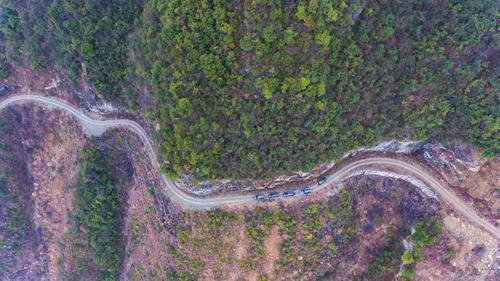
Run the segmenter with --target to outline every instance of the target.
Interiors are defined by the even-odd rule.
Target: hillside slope
[[[58,67],[78,84],[81,78],[109,100],[128,105],[158,122],[165,168],[172,174],[192,173],[208,178],[247,177],[262,178],[293,170],[306,169],[338,157],[348,150],[388,138],[437,139],[446,142],[457,138],[476,145],[489,157],[499,154],[498,66],[499,44],[497,13],[500,5],[497,1],[448,1],[444,0],[408,1],[333,1],[329,0],[293,1],[135,1],[123,0],[82,2],[66,0],[22,1],[2,0],[0,59],[4,76],[15,64],[26,60],[38,69]]]

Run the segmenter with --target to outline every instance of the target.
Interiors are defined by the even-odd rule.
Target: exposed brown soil
[[[80,127],[76,121],[57,111],[48,111],[39,107],[27,106],[15,106],[4,115],[14,129],[15,136],[11,139],[19,143],[12,146],[19,150],[17,154],[26,166],[24,177],[31,179],[30,188],[25,191],[29,197],[26,206],[30,206],[31,201],[33,207],[26,210],[30,210],[34,225],[40,234],[39,246],[33,245],[29,252],[35,253],[36,249],[42,247],[45,258],[40,262],[33,262],[23,261],[25,265],[35,265],[42,261],[41,265],[50,280],[58,280],[58,259],[61,255],[60,244],[67,229],[66,223],[68,215],[74,215],[74,200],[72,193],[68,191],[68,187],[74,185],[78,171],[78,158],[79,152],[85,141]],[[19,255],[22,260],[24,255]],[[18,170],[13,172],[23,172]]]
[[[43,72],[39,71],[34,71],[30,66],[17,66],[6,80],[9,84],[10,82],[18,86],[9,94],[35,93],[47,96],[58,97],[73,105],[78,105],[79,101],[72,86],[74,86],[65,77],[56,71],[51,69]]]
[[[494,211],[496,216],[500,219],[500,158],[494,158],[487,161],[482,165],[477,173],[474,173],[467,177],[464,182],[460,186],[467,190],[468,193],[472,196],[486,201],[488,206]]]
[[[403,181],[373,177],[358,177],[346,181],[346,188],[350,189],[355,197],[356,207],[356,224],[359,234],[358,238],[354,241],[344,250],[339,263],[333,280],[347,280],[356,275],[364,280],[370,280],[366,277],[369,266],[388,243],[402,243],[404,235],[398,234],[407,227],[435,216],[440,213],[440,206],[436,201],[422,196],[414,187]],[[398,272],[388,271],[384,278],[392,278]],[[391,242],[392,237],[396,237],[396,242]]]
[[[51,113],[52,117],[59,120],[58,126],[52,130],[39,126],[39,130],[46,130],[45,135],[39,139],[33,140],[40,145],[33,153],[29,163],[29,168],[34,181],[34,190],[32,194],[33,199],[36,203],[37,208],[35,212],[37,224],[41,226],[48,249],[49,261],[49,275],[52,280],[60,278],[58,271],[62,248],[60,244],[64,235],[70,229],[67,223],[69,216],[75,215],[75,207],[74,188],[76,184],[79,167],[79,153],[85,143],[85,139],[79,125],[73,120],[57,113]],[[50,125],[57,122],[51,122],[49,116],[39,120],[48,120]]]
[[[264,271],[266,275],[273,279],[275,275],[274,273],[276,260],[277,261],[280,255],[279,250],[279,245],[281,241],[281,237],[278,232],[279,228],[276,226],[272,228],[272,229],[268,237],[265,242],[265,254]]]
[[[124,210],[124,225],[123,232],[125,239],[126,250],[122,276],[122,280],[143,280],[139,276],[150,274],[161,280],[165,280],[169,268],[172,263],[169,254],[169,245],[175,242],[172,235],[174,230],[170,227],[174,222],[176,210],[172,209],[171,202],[160,194],[160,184],[156,171],[151,165],[144,153],[141,141],[135,136],[124,130],[107,132],[104,138],[110,154],[115,156],[111,159],[114,169],[114,174],[118,180],[118,189],[124,193],[128,194],[125,206],[129,206]]]
[[[33,215],[34,203],[31,199],[31,192],[34,187],[26,165],[22,158],[27,152],[21,143],[13,140],[10,136],[19,136],[19,132],[9,123],[5,122],[12,113],[0,113],[0,126],[1,130],[0,141],[1,146],[0,151],[0,280],[42,280],[47,278],[46,262],[47,258],[40,232],[35,224]]]
[[[416,158],[429,167],[428,171],[433,173],[437,176],[443,178],[455,192],[458,195],[476,209],[483,217],[487,218],[492,222],[500,226],[500,158],[485,159],[481,157],[480,153],[469,145],[461,144],[456,144],[448,148],[440,146],[429,146],[421,150],[416,153]]]
[[[455,253],[450,262],[451,266],[456,270],[456,279],[469,280],[496,280],[500,273],[498,254],[499,248],[499,241],[492,237],[487,233],[473,225],[454,216],[448,216],[442,219],[448,233],[449,243],[443,247],[453,248]],[[419,273],[425,277],[425,270]],[[446,272],[440,276],[446,276]]]
[[[245,232],[245,228],[242,227],[240,230],[239,234],[239,238],[236,250],[236,257],[238,260],[242,260],[247,254],[247,250],[248,244],[247,238]]]

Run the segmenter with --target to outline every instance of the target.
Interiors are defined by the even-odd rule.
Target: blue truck
[[[325,183],[327,179],[325,179],[327,178],[323,176],[319,178],[317,182],[318,185],[321,185]]]
[[[255,198],[257,202],[260,202],[265,201],[265,196],[261,194],[257,194],[256,196],[255,194]]]
[[[301,189],[300,188],[300,193],[305,196],[309,195],[312,191],[310,187],[305,187]]]
[[[295,192],[291,191],[287,191],[283,193],[283,197],[287,198],[288,197],[293,197],[295,194]]]
[[[268,194],[268,199],[271,201],[278,199],[279,197],[280,196],[278,192],[273,192]]]

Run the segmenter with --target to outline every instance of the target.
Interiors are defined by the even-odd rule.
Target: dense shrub
[[[499,6],[497,1],[368,1],[336,1],[327,0],[297,1],[198,1],[150,1],[145,7],[144,28],[139,32],[142,39],[141,51],[146,61],[140,71],[148,81],[157,100],[163,151],[169,169],[178,173],[193,172],[206,177],[270,176],[279,172],[309,168],[319,162],[332,160],[352,148],[388,138],[439,139],[444,141],[459,138],[480,146],[488,156],[499,155],[498,116],[498,62],[494,59],[498,42],[496,14]]]
[[[23,45],[22,50],[28,61],[36,69],[42,70],[55,64],[63,69],[70,78],[78,79],[82,71],[82,65],[86,66],[87,79],[95,89],[110,100],[122,102],[128,98],[121,90],[126,86],[125,79],[128,73],[129,35],[135,22],[140,19],[140,14],[142,10],[142,1],[126,0],[101,1],[95,0],[78,1],[72,0],[29,0],[25,1],[1,0],[1,6],[6,8],[1,18],[1,30],[6,40],[6,47],[12,49]]]
[[[122,262],[123,254],[123,248],[121,243],[120,208],[120,202],[114,181],[109,173],[109,169],[105,154],[94,145],[91,145],[82,152],[82,169],[79,178],[79,186],[77,192],[77,221],[80,225],[80,229],[83,229],[88,238],[90,247],[95,251],[95,263],[100,272],[102,280],[118,280],[120,267]]]
[[[435,139],[445,142],[459,138],[480,147],[486,156],[499,155],[498,68],[498,1],[419,0],[375,1],[349,0],[240,1],[218,0],[143,0],[84,1],[64,0],[30,0],[16,4],[14,0],[2,0],[1,36],[4,55],[0,56],[0,75],[7,75],[9,63],[22,53],[35,68],[42,68],[55,63],[73,78],[78,78],[84,63],[91,85],[109,99],[135,104],[136,96],[130,94],[137,89],[148,89],[155,97],[156,105],[147,115],[159,120],[162,152],[166,170],[172,173],[194,173],[206,178],[243,177],[267,177],[286,171],[310,168],[316,164],[334,159],[351,149],[390,138]]]

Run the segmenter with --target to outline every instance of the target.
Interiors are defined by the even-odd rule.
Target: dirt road
[[[313,192],[318,191],[330,185],[339,183],[348,178],[365,171],[371,171],[375,168],[380,171],[386,171],[395,172],[404,176],[406,180],[412,183],[416,181],[421,182],[438,194],[441,200],[448,202],[456,211],[492,234],[500,240],[500,230],[488,221],[478,216],[472,208],[465,203],[448,188],[417,164],[386,157],[372,157],[355,161],[339,169],[329,176],[325,184],[312,186]],[[0,102],[0,110],[17,103],[33,102],[43,105],[63,110],[77,118],[86,129],[93,135],[99,135],[111,128],[126,128],[137,134],[141,139],[154,167],[159,171],[160,165],[150,139],[142,126],[135,122],[127,119],[97,120],[90,118],[81,111],[66,103],[57,99],[29,94],[10,97]],[[192,196],[178,189],[174,183],[163,174],[160,174],[164,183],[164,189],[171,199],[185,208],[198,210],[209,209],[222,206],[235,207],[257,205],[253,195],[225,195],[214,197],[202,198]]]

